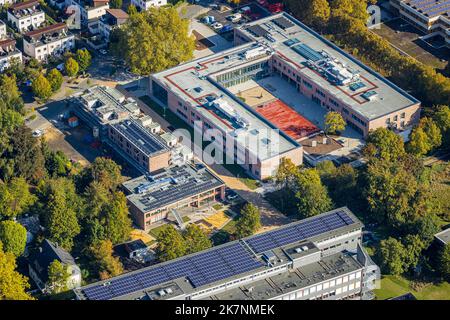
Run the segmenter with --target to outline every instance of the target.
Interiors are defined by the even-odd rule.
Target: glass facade
[[[240,84],[250,80],[256,80],[268,75],[268,63],[269,62],[265,61],[254,64],[235,70],[223,74],[217,75],[217,81],[226,88]]]

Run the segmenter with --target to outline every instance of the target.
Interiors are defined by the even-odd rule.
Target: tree
[[[52,87],[50,83],[45,77],[42,73],[33,81],[32,86],[32,90],[34,95],[40,99],[44,101],[48,100],[52,94]]]
[[[407,270],[416,266],[417,266],[420,257],[422,252],[425,248],[425,244],[420,238],[418,235],[407,235],[404,240],[403,242],[405,248],[404,265],[405,270]]]
[[[193,224],[189,224],[183,234],[183,237],[187,247],[186,254],[189,254],[201,251],[209,248],[212,246],[212,242],[208,238],[204,231],[197,225]]]
[[[38,140],[33,137],[30,129],[27,126],[23,125],[18,127],[14,130],[9,138],[8,147],[4,151],[0,150],[0,176],[5,180],[9,180],[13,177],[22,177],[31,182],[37,182],[45,176],[44,158],[41,151]]]
[[[365,152],[366,156],[371,157],[379,158],[393,161],[398,159],[405,154],[404,143],[401,137],[390,130],[385,128],[377,128],[376,130],[369,133],[367,140],[367,145],[365,148]]]
[[[90,253],[93,259],[92,262],[94,270],[98,270],[100,279],[107,279],[119,275],[123,273],[123,267],[118,257],[113,257],[113,246],[110,240],[103,240],[93,244],[90,248]]]
[[[412,231],[413,234],[417,234],[420,238],[423,243],[425,248],[429,246],[432,242],[434,238],[434,235],[440,231],[440,226],[438,217],[433,213],[429,213],[424,216],[417,221],[414,225]]]
[[[419,125],[415,127],[411,134],[410,139],[408,146],[408,151],[419,156],[425,155],[426,154],[435,148],[440,146],[442,142],[442,138],[441,131],[435,122],[430,118],[426,117],[421,119]]]
[[[76,51],[75,58],[79,66],[79,71],[83,72],[83,73],[87,70],[91,63],[92,58],[90,52],[85,48],[83,49],[79,49]]]
[[[53,181],[49,193],[45,202],[45,208],[43,214],[43,224],[45,228],[47,238],[51,241],[56,243],[68,251],[72,250],[74,237],[80,233],[80,228],[77,217],[77,210],[81,209],[77,206],[76,201],[79,200],[70,181],[62,178]]]
[[[23,101],[21,97],[21,93],[17,86],[17,80],[15,75],[10,76],[3,74],[0,78],[0,99],[4,104],[6,108],[20,112],[22,111],[24,105]]]
[[[0,242],[2,242],[4,247],[4,251],[12,253],[17,257],[21,255],[24,251],[26,245],[27,235],[26,229],[18,223],[10,220],[0,221]]]
[[[68,286],[68,282],[70,277],[70,274],[66,265],[55,259],[48,267],[48,280],[47,284],[50,294],[57,294],[69,290]]]
[[[329,20],[331,11],[330,12],[330,7],[327,0],[312,0],[310,4],[306,9],[308,13],[307,23],[309,23],[318,28],[321,29],[325,26],[328,21]]]
[[[355,199],[358,193],[356,189],[357,187],[358,173],[352,166],[348,164],[344,164],[337,168],[333,171],[327,174],[322,173],[320,174],[322,182],[326,186],[331,198],[337,207],[344,206],[351,204],[355,204]],[[331,165],[333,163],[330,161]]]
[[[447,244],[440,250],[439,255],[439,264],[438,268],[442,276],[446,281],[450,281],[450,245],[448,244]]]
[[[105,232],[109,240],[114,244],[120,243],[125,241],[129,239],[131,230],[132,222],[128,215],[128,211],[127,202],[125,195],[121,192],[114,192],[110,198],[109,202],[105,203],[105,205],[101,213],[99,221],[104,225]]]
[[[131,68],[132,72],[142,75],[146,75],[173,67],[192,58],[195,45],[195,41],[193,37],[188,34],[189,25],[188,21],[180,17],[176,9],[172,7],[151,7],[148,11],[132,14],[123,28],[123,32],[119,33],[122,50],[121,54]]]
[[[115,9],[121,9],[123,4],[123,1],[121,0],[111,0],[110,3],[110,8]]]
[[[377,253],[380,261],[380,265],[384,272],[390,274],[394,275],[398,275],[402,274],[405,270],[403,261],[406,255],[405,248],[402,243],[394,238],[390,237],[387,239],[381,241]]]
[[[63,82],[63,77],[61,73],[55,68],[54,68],[47,74],[47,78],[51,86],[51,88],[53,92],[57,92],[61,87]]]
[[[304,218],[317,215],[332,209],[332,202],[328,194],[326,187],[322,185],[319,173],[316,169],[306,169],[301,172],[297,178],[296,186],[297,190],[296,194],[298,211],[301,218]]]
[[[14,178],[6,184],[0,182],[0,215],[7,218],[14,218],[24,213],[35,203],[36,197],[32,194],[30,192],[28,183],[26,182],[24,178]]]
[[[70,77],[74,77],[78,74],[80,67],[79,69],[79,65],[76,60],[70,57],[66,60],[64,67],[65,65],[65,70],[67,75]]]
[[[97,157],[92,164],[81,173],[79,181],[80,187],[82,189],[89,184],[94,181],[98,182],[102,185],[108,190],[115,191],[122,181],[121,166],[117,164],[112,160],[107,158]]]
[[[450,107],[445,105],[437,106],[437,110],[434,115],[433,118],[435,122],[439,128],[442,134],[442,140],[443,144],[446,148],[450,148]]]
[[[241,210],[241,215],[236,223],[236,227],[235,236],[238,238],[243,238],[254,234],[261,226],[260,214],[259,210],[256,206],[251,203],[247,203]]]
[[[130,16],[138,13],[136,6],[135,6],[131,4],[130,4],[127,9],[127,12]]]
[[[335,134],[337,133],[345,130],[346,123],[341,114],[338,112],[331,111],[326,114],[324,123],[325,127],[325,132],[328,134]]]
[[[414,176],[410,173],[406,172],[402,166],[398,163],[380,160],[376,160],[368,165],[366,173],[366,188],[364,192],[371,210],[379,221],[388,221],[392,226],[399,227],[406,223],[415,221],[416,217],[414,216],[415,210],[411,210],[416,206],[419,206],[419,186]]]
[[[33,298],[24,291],[30,287],[28,279],[16,271],[16,263],[14,254],[7,252],[3,252],[3,245],[0,240],[0,300],[33,300]]]
[[[280,210],[283,212],[295,212],[296,210],[295,204],[296,176],[300,173],[299,169],[290,159],[286,158],[282,158],[275,177],[275,182],[280,190],[274,194],[277,200],[276,201],[280,203]]]
[[[158,258],[161,262],[171,260],[185,255],[187,248],[186,242],[182,236],[172,225],[168,225],[167,227],[158,234],[157,239],[158,244],[157,246],[156,253]]]

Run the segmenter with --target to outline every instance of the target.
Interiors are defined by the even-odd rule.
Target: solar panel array
[[[83,289],[83,292],[89,300],[106,300],[122,296],[179,278],[187,277],[194,287],[198,287],[253,270],[265,265],[254,259],[241,243],[232,243],[234,244],[218,247],[192,256],[188,256],[163,265],[144,270],[118,278],[112,279],[105,285],[101,284]]]
[[[259,25],[251,25],[253,26],[249,26],[246,30],[253,34],[254,36],[258,37],[262,37],[269,33],[268,31]]]
[[[284,30],[294,26],[294,23],[293,23],[287,19],[283,17],[279,17],[272,20],[272,22],[276,24],[278,26]]]
[[[326,215],[320,215],[309,220],[300,222],[287,227],[264,233],[245,240],[255,253],[260,253],[279,247],[307,239],[325,232],[334,230],[352,224],[353,220],[343,211],[336,211]]]
[[[291,47],[293,50],[301,55],[306,59],[311,60],[315,62],[324,59],[324,58],[321,53],[313,49],[307,45],[302,43]]]
[[[419,11],[430,17],[432,17],[450,12],[450,0],[443,0],[439,1],[433,0],[415,0],[407,2],[409,5]]]

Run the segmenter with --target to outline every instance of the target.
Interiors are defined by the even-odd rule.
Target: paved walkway
[[[226,186],[233,190],[245,200],[254,204],[260,209],[261,217],[261,222],[263,226],[258,232],[261,232],[278,227],[293,221],[293,220],[289,218],[280,212],[264,199],[262,195],[254,190],[249,189],[243,182],[233,175],[226,169],[223,166],[216,164],[208,166],[210,169],[225,182]],[[124,95],[133,97],[137,102],[142,111],[152,117],[157,122],[158,122],[165,131],[171,131],[167,128],[171,125],[167,121],[141,101],[138,97],[127,91],[122,87],[117,87]]]

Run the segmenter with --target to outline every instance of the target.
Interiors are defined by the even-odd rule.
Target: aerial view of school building
[[[420,102],[409,94],[369,68],[286,13],[275,15],[248,23],[234,30],[234,48],[193,61],[150,76],[149,94],[163,106],[167,107],[192,126],[198,121],[202,121],[204,129],[214,128],[220,130],[224,138],[223,146],[226,154],[234,154],[235,159],[245,159],[243,166],[251,175],[259,179],[264,179],[274,175],[281,158],[288,158],[298,165],[302,163],[302,141],[319,131],[320,118],[328,111],[338,111],[353,130],[363,137],[376,128],[387,127],[400,132],[412,127],[418,121],[420,114]],[[225,137],[232,137],[236,143],[235,147],[226,144]],[[247,143],[253,139],[256,143]],[[256,156],[256,161],[249,161]]]

